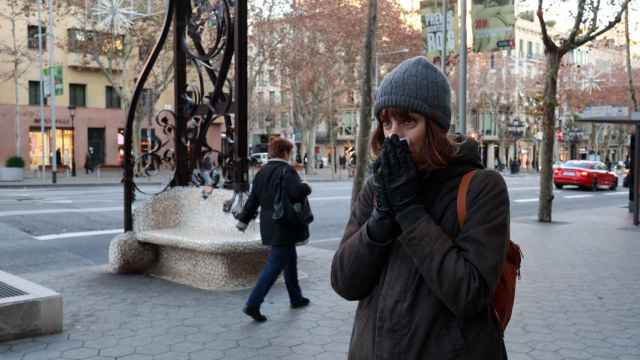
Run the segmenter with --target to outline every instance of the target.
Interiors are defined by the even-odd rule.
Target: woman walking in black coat
[[[506,254],[509,235],[509,200],[506,185],[498,173],[482,168],[476,145],[469,140],[461,144],[452,143],[447,137],[451,119],[450,87],[445,76],[425,58],[417,57],[405,61],[385,77],[377,92],[375,110],[379,125],[372,138],[371,147],[377,158],[373,168],[374,174],[367,182],[354,204],[340,245],[334,256],[331,273],[332,287],[345,299],[359,301],[349,351],[349,360],[487,359],[498,360],[507,359],[502,331],[492,305],[494,293]],[[456,211],[457,190],[463,176],[474,170],[466,200],[466,221],[459,227]]]
[[[309,300],[303,296],[298,281],[296,243],[305,241],[309,236],[308,225],[285,225],[273,222],[275,188],[280,185],[280,177],[284,176],[283,186],[291,202],[302,202],[311,192],[310,186],[302,182],[296,171],[289,163],[289,159],[293,145],[287,139],[276,138],[269,144],[269,162],[256,174],[248,200],[238,218],[237,228],[243,232],[250,221],[256,217],[257,211],[260,206],[260,231],[263,244],[271,247],[271,251],[266,264],[249,298],[243,311],[256,321],[261,322],[268,320],[259,310],[262,302],[279,275],[284,269],[284,277],[292,308],[299,308],[309,305]]]

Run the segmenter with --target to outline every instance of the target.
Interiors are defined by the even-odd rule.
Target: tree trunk
[[[20,77],[19,68],[20,62],[25,60],[19,58],[18,53],[18,48],[16,34],[16,19],[12,17],[11,22],[11,28],[13,47],[13,74],[15,89],[15,105],[16,147],[16,156],[21,156],[21,126],[19,92],[19,81]],[[12,13],[16,13],[13,10]]]
[[[630,96],[633,108],[633,111],[638,111],[638,104],[635,90],[633,80],[632,68],[631,63],[630,45],[629,22],[629,9],[627,5],[627,9],[625,12],[625,31],[626,53],[626,65],[628,77]]]
[[[376,40],[377,16],[378,7],[377,0],[369,0],[367,32],[366,31],[365,40],[363,58],[363,72],[361,88],[361,103],[360,114],[356,145],[356,172],[354,177],[351,201],[353,203],[357,198],[363,186],[367,170],[368,160],[368,146],[371,129],[372,95],[372,90],[371,86],[374,69],[374,63]]]
[[[15,91],[15,115],[16,137],[16,156],[21,156],[21,119],[20,115],[19,82],[18,63],[16,60],[14,63],[14,69]]]
[[[538,218],[539,222],[552,222],[552,217],[553,185],[552,172],[553,154],[555,135],[555,115],[558,75],[561,58],[560,52],[549,50],[546,54],[546,68],[544,92],[543,131],[541,166],[540,181],[540,188]]]

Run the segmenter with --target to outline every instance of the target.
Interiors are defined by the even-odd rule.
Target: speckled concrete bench
[[[132,234],[125,234],[113,240],[110,246],[110,265],[113,272],[143,271],[154,276],[202,289],[235,289],[253,286],[267,258],[268,248],[261,244],[258,226],[253,222],[243,234],[235,228],[236,220],[229,214],[222,212],[223,202],[233,196],[230,191],[216,189],[207,199],[203,199],[200,189],[189,187],[174,188],[155,196],[151,200],[137,204],[134,209],[134,230]],[[126,263],[134,264],[133,268],[127,268]],[[134,239],[138,244],[131,244]]]

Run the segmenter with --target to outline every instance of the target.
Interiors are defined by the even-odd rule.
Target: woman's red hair
[[[292,143],[288,140],[280,137],[275,137],[270,143],[268,147],[268,154],[269,158],[279,158],[284,159],[286,154],[290,154],[293,147]]]

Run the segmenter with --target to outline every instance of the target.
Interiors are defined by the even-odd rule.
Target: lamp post
[[[74,124],[76,108],[74,105],[69,105],[68,108],[69,114],[71,119],[72,133],[72,149],[71,153],[72,159],[72,163],[71,176],[74,177],[76,176],[76,167],[75,154],[76,150],[75,145],[75,126]]]
[[[577,144],[581,141],[583,134],[583,130],[580,128],[569,128],[567,131],[570,143],[570,158],[573,160],[577,159]]]
[[[512,173],[517,173],[519,170],[519,164],[516,162],[518,158],[518,154],[517,143],[518,139],[523,136],[524,123],[517,117],[509,124],[508,129],[511,135],[514,140],[514,158],[512,164],[510,168]]]

